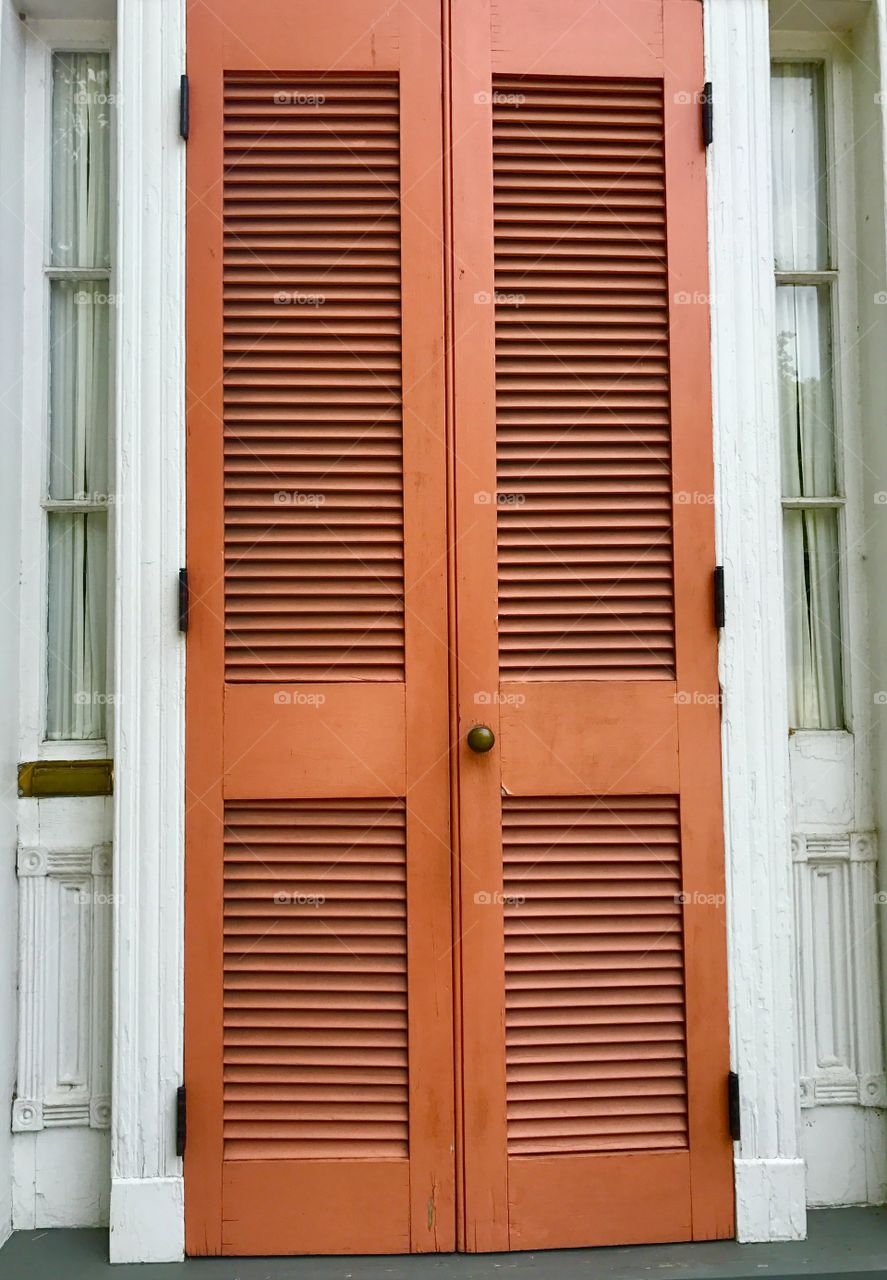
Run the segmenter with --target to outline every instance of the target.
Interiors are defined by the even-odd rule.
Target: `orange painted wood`
[[[405,749],[406,703],[405,686],[397,684],[328,684],[304,685],[226,685],[224,692],[225,726],[225,797],[233,799],[262,795],[272,799],[299,796],[323,797],[329,794],[331,779],[336,779],[336,793],[355,797],[402,796],[406,790]]]
[[[329,1254],[331,1239],[336,1241],[336,1252],[344,1254],[404,1253],[410,1250],[412,1240],[401,1207],[409,1195],[409,1174],[407,1161],[368,1160],[346,1164],[341,1161],[318,1160],[311,1163],[311,1190],[306,1196],[303,1171],[287,1161],[226,1161],[224,1173],[225,1220],[223,1224],[223,1252],[232,1256],[292,1254],[294,1237],[299,1239],[301,1254]]]
[[[510,1156],[553,1156],[620,1151],[638,1153],[686,1147],[688,1110],[681,893],[680,814],[676,796],[506,798],[503,803],[508,1149]]]
[[[732,1234],[731,1148],[726,1128],[727,1029],[716,641],[711,612],[713,545],[708,333],[706,290],[704,160],[694,96],[702,80],[701,15],[696,1],[470,0],[438,6],[344,0],[295,7],[282,0],[189,3],[189,61],[194,107],[188,165],[188,556],[194,602],[188,640],[186,918],[187,1246],[189,1253],[333,1253],[521,1249],[713,1237]],[[464,739],[477,722],[494,728],[496,749],[475,756]]]
[[[720,1237],[732,1232],[732,1151],[726,1124],[727,1024],[716,634],[710,605],[714,555],[705,224],[705,160],[694,97],[703,79],[701,6],[684,0],[626,0],[626,4],[473,0],[453,7],[452,171],[456,582],[459,683],[460,892],[466,1248],[532,1248]],[[476,757],[464,747],[467,728],[480,721],[495,729],[497,746]]]
[[[538,1159],[513,1159],[509,1165],[509,1179],[512,1249],[583,1247],[591,1236],[598,1245],[624,1245],[686,1240],[692,1236],[692,1212],[689,1187],[689,1157],[685,1151],[674,1151],[634,1156],[630,1162],[620,1155],[560,1156]],[[655,1222],[643,1207],[653,1203],[659,1207]],[[548,1189],[546,1197],[539,1197],[540,1179]],[[626,1205],[636,1206],[635,1214],[626,1213]]]
[[[459,856],[459,960],[462,977],[462,1131],[459,1137],[463,1184],[463,1246],[470,1251],[496,1251],[509,1248],[506,1117],[505,1024],[501,831],[501,785],[497,752],[477,756],[466,747],[466,733],[479,721],[499,732],[495,557],[496,533],[496,453],[492,153],[490,121],[490,12],[486,2],[451,3],[452,150],[451,165],[454,482],[454,534],[458,732]]]
[[[404,515],[404,595],[407,702],[406,714],[408,955],[409,1086],[412,1144],[410,1166],[410,1245],[413,1252],[450,1251],[455,1247],[454,1080],[450,802],[450,712],[447,575],[447,482],[443,244],[441,8],[430,0],[398,4],[401,111],[401,228],[403,263],[402,328]]]
[[[593,77],[661,77],[664,44],[662,0],[628,0],[618,6],[603,0],[580,4],[575,0],[524,0],[519,4],[509,4],[501,0],[490,0],[492,71],[507,75],[519,71],[527,74]]]
[[[570,795],[605,792],[609,794],[672,793],[679,789],[678,732],[675,683],[663,680],[654,682],[601,682],[589,700],[587,687],[580,682],[503,682],[500,686],[501,779],[504,792],[509,795]]]
[[[188,556],[193,602],[188,641],[186,899],[186,1080],[191,1111],[186,1164],[186,1246],[188,1253],[324,1253],[452,1250],[455,1240],[450,859],[440,15],[436,4],[348,0],[293,6],[285,0],[222,0],[209,6],[194,0],[188,7],[189,70],[193,109],[188,155]]]
[[[681,781],[685,932],[691,1171],[694,1238],[730,1238],[734,1233],[732,1165],[721,1083],[729,1058],[727,1003],[726,923],[720,740],[720,693],[715,642],[699,643],[711,626],[711,570],[714,535],[714,472],[711,446],[711,397],[709,364],[698,353],[710,350],[709,307],[690,303],[671,307],[670,332],[673,419],[673,485],[676,496],[674,527],[677,685],[684,695],[678,706]],[[705,300],[709,290],[706,244],[705,159],[683,91],[703,65],[702,16],[688,0],[669,0],[664,9],[667,204],[669,212],[669,296]]]

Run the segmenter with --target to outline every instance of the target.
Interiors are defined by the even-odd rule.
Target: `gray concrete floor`
[[[741,1245],[731,1242],[490,1255],[429,1255],[413,1257],[188,1260],[183,1264],[149,1264],[112,1267],[107,1261],[107,1234],[103,1231],[47,1230],[15,1233],[0,1251],[0,1280],[136,1280],[285,1280],[520,1280],[527,1275],[536,1280],[740,1280],[779,1280],[783,1277],[803,1276],[820,1280],[887,1274],[887,1208],[817,1210],[809,1214],[809,1236],[806,1242],[774,1245]]]

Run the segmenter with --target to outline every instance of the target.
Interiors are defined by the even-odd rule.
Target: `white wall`
[[[0,423],[0,633],[0,741],[0,1242],[10,1233],[12,1209],[12,1137],[8,1121],[14,1084],[16,1037],[16,889],[15,866],[16,830],[16,769],[18,750],[18,690],[14,674],[18,668],[19,640],[17,612],[19,571],[21,394],[21,336],[20,313],[23,290],[23,116],[24,52],[21,23],[12,0],[3,0],[0,9],[0,255]]]
[[[878,0],[854,37],[853,48],[858,60],[854,108],[857,117],[858,193],[857,223],[858,255],[859,335],[865,478],[864,519],[869,590],[870,641],[869,660],[873,705],[874,804],[876,824],[880,830],[880,890],[887,888],[887,707],[887,451],[887,259],[887,235],[885,231],[884,196],[887,185],[887,71],[887,0]],[[878,902],[882,1001],[887,991],[887,905],[880,894]]]

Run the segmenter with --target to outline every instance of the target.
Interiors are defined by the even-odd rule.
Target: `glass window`
[[[106,282],[54,280],[50,283],[50,431],[49,498],[82,501],[106,501],[109,479],[109,312]]]
[[[823,66],[809,61],[774,63],[771,84],[775,250],[777,270],[792,271],[822,270],[829,266],[828,202]]]
[[[836,273],[830,269],[824,66],[812,62],[774,63],[772,81],[772,112],[778,391],[781,440],[787,640],[790,726],[797,729],[839,729],[844,727],[841,607],[842,507],[837,460],[837,425],[833,365],[833,316]]]
[[[110,71],[108,54],[95,52],[71,53],[57,53],[53,59],[52,98],[51,261],[54,266],[77,268],[106,268],[110,266]]]
[[[827,285],[782,285],[777,288],[778,393],[782,442],[782,484],[785,497],[830,497],[836,494],[834,399],[832,380],[830,289]]]
[[[46,491],[48,554],[47,663],[47,738],[54,740],[102,739],[106,734],[108,615],[107,547],[110,470],[110,124],[109,61],[107,53],[56,53],[53,58],[52,94],[51,241],[47,272],[50,306],[49,411],[49,455]]]
[[[48,704],[47,738],[90,740],[105,736],[105,707],[107,630],[107,515],[104,511],[92,513],[70,513],[59,510],[49,512]]]
[[[808,509],[787,509],[784,514],[784,537],[786,616],[788,649],[790,722],[793,727],[831,729],[843,727],[843,718],[839,568],[840,563],[838,513],[834,508]]]

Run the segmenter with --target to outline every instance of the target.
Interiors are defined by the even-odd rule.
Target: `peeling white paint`
[[[803,1238],[806,1228],[796,1064],[796,1015],[792,985],[794,950],[788,803],[787,703],[782,601],[780,460],[775,385],[775,326],[771,216],[769,84],[769,16],[767,0],[712,0],[706,5],[708,78],[713,82],[715,141],[709,152],[709,208],[717,532],[720,562],[725,566],[726,618],[720,652],[720,678],[724,693],[722,730],[728,905],[731,1053],[740,1081],[742,1139],[736,1150],[737,1234],[744,1241]]]

